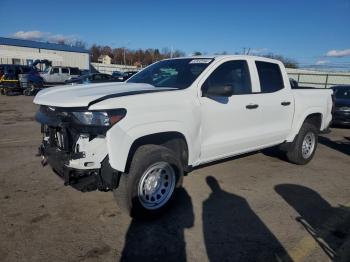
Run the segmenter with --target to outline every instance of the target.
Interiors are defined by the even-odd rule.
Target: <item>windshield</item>
[[[172,87],[180,89],[184,89],[190,86],[194,81],[213,60],[214,59],[194,58],[185,58],[179,59],[165,60],[158,62],[148,67],[132,77],[126,82],[131,83],[145,83],[150,84],[156,87]]]
[[[334,93],[335,93],[335,97],[339,99],[350,99],[350,87],[344,87],[340,88],[336,88]]]

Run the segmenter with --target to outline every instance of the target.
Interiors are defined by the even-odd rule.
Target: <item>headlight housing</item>
[[[88,126],[103,127],[110,127],[112,126],[124,118],[126,114],[126,110],[124,109],[117,109],[115,110],[93,111],[79,111],[71,112],[74,118],[74,121],[76,124]]]

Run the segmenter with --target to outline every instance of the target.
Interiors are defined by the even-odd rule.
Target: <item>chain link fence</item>
[[[298,82],[299,86],[306,86],[320,88],[329,88],[335,85],[350,85],[350,74],[344,73],[345,74],[339,73],[317,73],[309,72],[311,73],[304,72],[300,73],[296,72],[289,72],[288,74],[290,78],[294,79]]]

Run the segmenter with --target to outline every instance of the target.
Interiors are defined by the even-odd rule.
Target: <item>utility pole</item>
[[[249,55],[251,48],[249,48],[243,47],[243,55]]]
[[[124,46],[123,50],[123,54],[124,66],[126,66],[126,53],[125,55],[126,51],[125,49],[126,49]]]

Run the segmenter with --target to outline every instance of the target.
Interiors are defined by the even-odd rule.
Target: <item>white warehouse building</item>
[[[89,68],[90,58],[88,50],[84,49],[84,48],[61,44],[50,43],[27,40],[16,39],[0,37],[0,64],[12,64],[29,65],[37,59],[42,60],[46,59],[52,62],[52,66],[62,66],[77,67],[82,70],[88,70]]]

